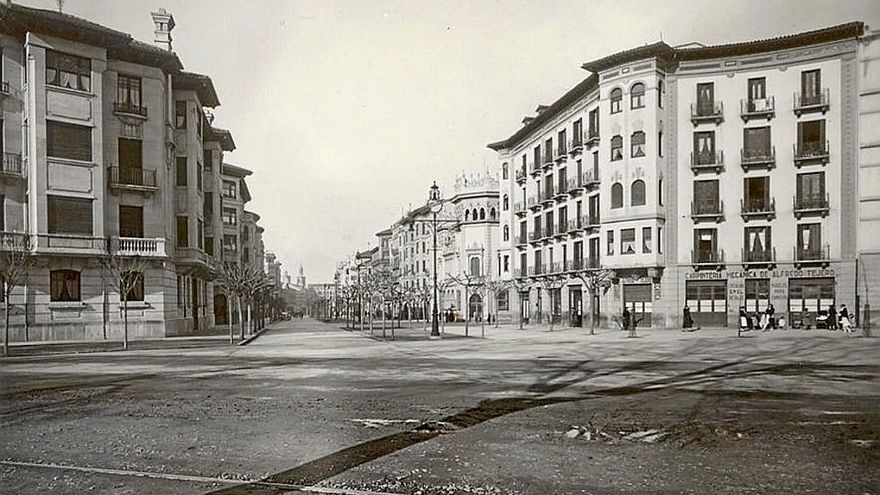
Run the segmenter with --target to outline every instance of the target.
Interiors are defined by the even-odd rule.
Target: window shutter
[[[92,161],[92,156],[91,127],[77,125],[51,121],[47,121],[47,155],[51,157],[64,158],[85,161]]]

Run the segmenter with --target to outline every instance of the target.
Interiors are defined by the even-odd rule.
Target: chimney
[[[150,12],[155,26],[154,37],[154,43],[165,48],[169,51],[172,51],[172,39],[171,32],[175,26],[174,17],[163,8],[159,8],[157,12]]]

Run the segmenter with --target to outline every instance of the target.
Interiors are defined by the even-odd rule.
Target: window
[[[825,137],[825,119],[802,122],[798,122],[798,156],[813,156],[827,153]]]
[[[187,129],[187,102],[185,101],[179,100],[175,102],[175,127],[178,129]]]
[[[798,232],[796,240],[796,245],[798,253],[797,259],[811,259],[803,254],[811,255],[817,255],[821,249],[821,225],[817,223],[811,224],[802,224],[797,226]]]
[[[503,197],[503,202],[502,206],[504,211],[507,211],[509,208],[509,198],[507,194],[506,193]]]
[[[214,237],[212,236],[205,236],[204,241],[205,251],[208,255],[213,256],[214,254]]]
[[[572,146],[575,147],[581,146],[583,143],[583,124],[582,119],[578,119],[573,122],[572,133]]]
[[[177,247],[189,247],[188,236],[188,216],[177,216],[176,229]]]
[[[486,217],[485,210],[484,208],[480,208],[479,213],[479,219],[481,220],[485,220]]]
[[[694,181],[693,185],[694,189],[693,214],[714,214],[720,212],[719,185],[719,180],[703,180],[699,181]]]
[[[222,210],[222,221],[224,225],[229,226],[237,226],[237,210],[234,208],[228,208],[224,207]]]
[[[47,198],[48,234],[93,235],[92,200],[49,195]]]
[[[542,163],[541,148],[540,144],[533,149],[534,159],[533,167],[535,168],[539,168]]]
[[[642,251],[644,253],[651,253],[652,249],[652,227],[642,227],[642,242],[643,240]]]
[[[748,100],[749,106],[748,111],[752,112],[756,111],[756,101],[760,101],[763,103],[766,98],[766,81],[764,77],[758,78],[750,78],[748,81]]]
[[[819,202],[824,203],[825,196],[824,177],[824,172],[814,172],[814,173],[797,174],[796,194],[798,206],[809,207]]]
[[[553,161],[553,139],[552,137],[545,140],[544,149],[544,163],[549,163]]]
[[[610,101],[611,109],[610,113],[613,114],[621,112],[622,92],[621,88],[616,88],[611,91],[610,96]]]
[[[504,225],[503,230],[503,241],[508,241],[509,239],[509,227],[508,225]]]
[[[202,193],[203,187],[203,176],[204,172],[203,167],[201,164],[197,164],[197,190]]]
[[[611,142],[611,161],[615,161],[622,160],[622,148],[623,146],[622,137],[618,135],[612,137]]]
[[[136,139],[118,138],[118,162],[121,169],[131,170],[132,169],[140,170],[142,167],[142,141]]]
[[[697,263],[714,263],[720,261],[717,249],[717,229],[694,229],[694,258]]]
[[[609,230],[607,233],[607,255],[613,255],[614,253],[614,231]]]
[[[471,276],[481,276],[481,265],[479,257],[471,257],[469,261],[470,272]]]
[[[658,135],[658,141],[657,145],[658,149],[658,156],[663,157],[663,132],[659,130]]]
[[[658,230],[657,243],[657,252],[661,254],[662,254],[663,250],[662,249],[663,243],[662,236],[663,230],[662,232],[662,227],[658,227],[657,232]]]
[[[631,206],[641,206],[646,204],[646,190],[645,181],[638,179],[632,183],[631,188]]]
[[[770,126],[765,127],[751,128],[744,129],[744,147],[743,154],[745,159],[754,158],[771,157],[771,137]]]
[[[504,289],[499,292],[497,298],[497,310],[501,311],[505,311],[509,310],[509,289]]]
[[[589,112],[588,116],[589,120],[589,137],[599,137],[599,112],[598,108],[597,108]]]
[[[124,237],[141,238],[144,236],[143,223],[143,208],[139,206],[135,206],[119,205],[119,236]]]
[[[769,177],[750,177],[744,179],[744,211],[768,211],[769,207]]]
[[[714,114],[714,83],[701,83],[697,85],[697,111],[699,116],[709,116]]]
[[[631,109],[636,109],[645,107],[645,88],[644,84],[640,83],[635,83],[632,87],[630,91],[631,99]]]
[[[645,144],[646,140],[645,133],[641,131],[637,131],[632,134],[631,139],[631,157],[641,157],[645,156]]]
[[[5,199],[5,195],[0,195],[0,231],[5,231],[5,208],[6,204]],[[0,286],[2,286],[2,276],[0,276]],[[0,298],[0,302],[4,299]]]
[[[635,247],[635,231],[634,227],[629,229],[621,229],[621,254],[634,254],[635,252],[634,245]]]
[[[744,234],[744,253],[745,259],[742,261],[770,261],[769,252],[771,245],[770,226],[761,226],[759,227],[746,227]]]
[[[503,270],[505,273],[509,272],[510,264],[510,256],[508,255],[504,255],[503,260]]]
[[[187,157],[184,156],[180,157],[176,157],[176,186],[181,187],[186,187],[188,182],[187,165]]]
[[[223,187],[223,198],[236,199],[236,183],[233,181],[224,180],[222,185]]]
[[[81,301],[80,284],[80,273],[72,270],[54,270],[50,272],[50,302],[70,302]]]
[[[658,106],[659,108],[663,108],[663,103],[665,96],[665,84],[663,80],[661,79],[662,80],[658,80]]]
[[[129,271],[123,273],[122,276],[124,279],[124,285],[129,288],[126,295],[126,301],[144,301],[144,276],[143,272]]]
[[[612,185],[611,192],[611,208],[619,208],[623,206],[623,187],[621,183],[616,183]]]
[[[223,244],[222,249],[227,252],[233,254],[237,251],[237,247],[238,243],[237,236],[228,234],[223,235]]]
[[[658,179],[658,204],[663,207],[663,193],[664,195],[663,186],[663,179],[661,178],[662,179]]]
[[[716,162],[715,151],[715,135],[714,131],[706,131],[702,132],[694,132],[694,163],[697,165],[702,165],[713,164]]]
[[[806,104],[806,105],[819,103],[819,99],[821,92],[821,74],[819,69],[807,71],[801,72],[801,82],[802,104]]]
[[[197,219],[197,245],[199,249],[204,249],[204,224],[202,219]]]
[[[213,216],[214,205],[213,204],[213,192],[204,192],[203,209],[203,216],[210,220]]]
[[[85,161],[92,161],[92,128],[90,127],[58,122],[47,120],[46,124],[47,140],[47,156],[51,157]]]
[[[209,149],[205,149],[203,152],[203,162],[205,170],[209,171],[213,170],[213,150]]]
[[[563,130],[558,131],[557,140],[557,155],[560,156],[567,154],[567,133],[566,129],[561,129]]]
[[[119,75],[117,78],[117,106],[120,110],[135,113],[142,113],[141,108],[141,89],[142,85],[141,78]]]
[[[87,58],[62,53],[50,50],[46,50],[46,84],[56,86],[83,91],[91,91],[90,77],[91,73],[91,60]]]

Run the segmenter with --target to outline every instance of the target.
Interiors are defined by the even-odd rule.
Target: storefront
[[[789,280],[789,309],[792,328],[815,328],[817,315],[826,315],[830,306],[835,305],[835,279],[830,277],[820,278],[793,278]]]
[[[623,294],[624,306],[630,311],[631,315],[638,327],[650,327],[652,323],[652,284],[648,283],[641,283],[637,284],[629,284],[623,285]]]
[[[727,326],[727,280],[697,280],[686,282],[686,303],[689,309],[695,326],[704,327],[722,327]]]

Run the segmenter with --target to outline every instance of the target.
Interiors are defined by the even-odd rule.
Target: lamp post
[[[438,303],[437,263],[437,214],[441,211],[443,206],[440,200],[439,189],[435,181],[430,188],[429,197],[430,210],[432,213],[433,239],[433,298],[432,321],[430,338],[440,338],[439,326]]]

